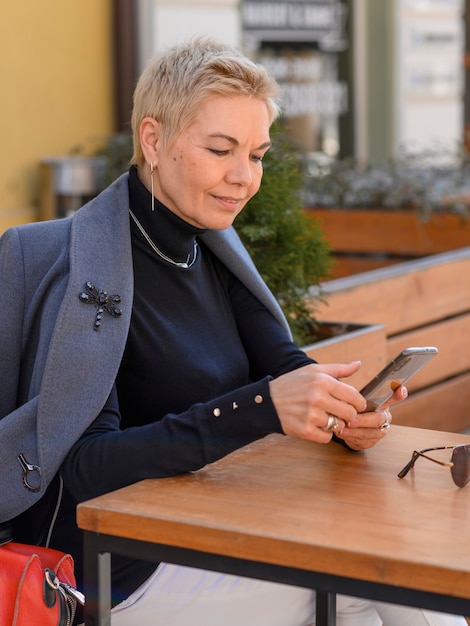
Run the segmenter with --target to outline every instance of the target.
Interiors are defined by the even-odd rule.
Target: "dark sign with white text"
[[[337,51],[344,50],[347,46],[347,39],[345,29],[347,13],[347,6],[338,0],[303,0],[292,1],[280,0],[244,0],[242,7],[242,16],[244,33],[256,39],[266,41],[315,42],[320,50],[331,51]]]

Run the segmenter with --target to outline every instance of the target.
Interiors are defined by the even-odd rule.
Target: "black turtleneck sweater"
[[[185,222],[160,203],[155,201],[155,211],[151,212],[149,192],[138,178],[136,168],[131,168],[129,184],[131,209],[157,248],[175,261],[194,261],[194,239],[198,245],[195,263],[188,269],[177,267],[159,257],[150,246],[131,218],[131,226],[135,281],[133,312],[128,340],[117,382],[122,428],[152,423],[166,415],[184,413],[195,404],[213,401],[223,394],[234,391],[230,399],[240,405],[246,395],[247,408],[252,406],[254,396],[260,393],[268,400],[261,406],[257,406],[258,432],[251,435],[254,439],[269,432],[280,431],[280,425],[266,389],[266,380],[249,391],[243,387],[268,376],[274,376],[308,362],[304,354],[288,341],[284,331],[272,316],[198,238],[204,231]],[[242,415],[240,409],[232,416],[242,432],[240,421],[250,422],[255,415]],[[237,435],[230,430],[222,435],[236,439]]]
[[[200,240],[204,231],[187,224],[157,201],[152,213],[150,194],[138,178],[136,169],[131,167],[129,182],[130,208],[158,249],[176,262],[189,260],[189,269],[178,267],[163,259],[151,248],[134,221],[130,217],[135,286],[132,318],[126,347],[114,390],[102,412],[72,449],[62,469],[66,489],[78,502],[147,478],[164,477],[197,469],[224,456],[234,450],[272,432],[283,432],[269,393],[269,379],[313,361],[290,341],[284,330],[271,314]],[[151,571],[154,566],[113,559],[115,574],[113,582],[116,601],[130,593]],[[63,531],[61,549],[67,548],[67,534]],[[195,239],[197,243],[197,256],[193,263]]]

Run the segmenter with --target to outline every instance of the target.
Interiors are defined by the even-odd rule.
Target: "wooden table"
[[[109,552],[146,559],[178,563],[314,588],[318,592],[317,626],[335,624],[334,609],[335,592],[470,615],[470,487],[457,489],[448,469],[421,458],[407,477],[399,480],[396,473],[405,465],[414,449],[470,442],[469,436],[393,425],[386,438],[371,450],[354,454],[338,444],[321,445],[272,434],[195,473],[167,479],[148,480],[78,505],[78,525],[85,531],[85,561],[86,625],[109,624]],[[448,461],[450,451],[434,453]]]

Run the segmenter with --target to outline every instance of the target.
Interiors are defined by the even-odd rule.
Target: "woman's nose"
[[[227,172],[226,177],[229,182],[233,184],[238,184],[243,186],[247,186],[251,185],[253,181],[253,177],[252,164],[250,161],[243,159],[239,159],[234,163],[232,165]]]

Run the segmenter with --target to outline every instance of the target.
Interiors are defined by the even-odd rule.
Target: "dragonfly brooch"
[[[114,317],[118,317],[122,314],[122,310],[117,306],[115,306],[121,302],[121,296],[116,294],[112,295],[108,295],[106,291],[97,289],[91,281],[85,283],[85,291],[80,293],[79,296],[80,301],[86,304],[91,304],[97,306],[96,315],[94,326],[94,330],[99,331],[101,324],[104,312],[106,312]]]

